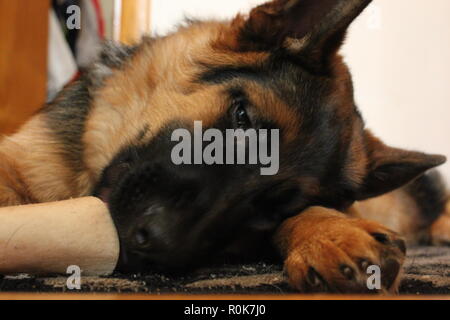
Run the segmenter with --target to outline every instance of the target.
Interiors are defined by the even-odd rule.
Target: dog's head
[[[136,255],[162,267],[183,267],[210,255],[243,234],[253,232],[270,233],[285,219],[312,205],[345,208],[353,202],[386,193],[407,183],[425,171],[444,162],[445,158],[388,147],[367,131],[355,104],[350,73],[337,51],[341,45],[348,27],[371,0],[276,0],[253,9],[247,17],[241,16],[226,22],[193,22],[168,36],[145,41],[121,68],[105,81],[105,85],[97,94],[94,107],[87,123],[86,153],[94,172],[104,172],[96,192],[108,202],[120,234],[124,253]],[[269,145],[268,154],[278,151],[279,159],[273,175],[261,175],[262,164],[220,164],[220,155],[230,152],[223,143],[209,149],[209,155],[218,160],[213,164],[197,159],[198,164],[181,164],[173,159],[174,153],[193,161],[200,149],[207,154],[208,140],[212,142],[228,129],[278,129],[279,145]],[[181,152],[179,142],[194,132],[194,121],[200,121],[204,130],[212,128],[219,129],[199,143],[194,138]],[[266,136],[257,138],[257,142],[277,137],[273,130]]]

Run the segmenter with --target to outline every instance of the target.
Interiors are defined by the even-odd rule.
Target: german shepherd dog
[[[371,1],[367,0],[274,0],[253,9],[248,16],[239,15],[230,21],[191,21],[166,37],[147,38],[135,46],[106,45],[97,62],[77,81],[68,86],[15,134],[2,140],[0,147],[0,205],[5,206],[54,201],[92,195],[98,196],[108,204],[120,236],[122,251],[119,267],[124,270],[185,270],[224,257],[276,257],[282,261],[290,284],[303,292],[366,292],[367,267],[375,264],[382,269],[382,288],[376,292],[396,292],[406,251],[404,237],[413,242],[424,234],[430,235],[431,226],[445,210],[445,190],[437,174],[424,172],[445,162],[445,157],[388,147],[367,130],[354,101],[351,75],[338,52],[349,26]],[[279,173],[264,177],[256,165],[174,165],[170,156],[173,145],[170,134],[180,127],[192,131],[194,121],[202,121],[204,128],[231,129],[279,129]]]

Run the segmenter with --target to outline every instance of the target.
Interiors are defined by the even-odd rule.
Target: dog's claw
[[[355,276],[355,274],[354,270],[350,267],[346,265],[341,265],[340,269],[342,274],[349,280],[353,280]]]

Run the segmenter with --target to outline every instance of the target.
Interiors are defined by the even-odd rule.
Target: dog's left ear
[[[365,132],[366,140],[366,148],[368,152],[368,171],[361,187],[357,195],[357,200],[364,200],[384,194],[399,188],[408,183],[428,170],[438,166],[446,162],[446,157],[439,155],[431,155],[423,153],[399,149],[386,146],[382,141],[375,137],[368,131]]]
[[[239,28],[236,45],[241,50],[276,50],[283,49],[308,63],[312,68],[320,68],[328,57],[336,51],[342,43],[347,29],[353,20],[361,13],[372,0],[275,0],[252,9],[249,18],[244,20],[239,16],[235,21],[235,25]]]

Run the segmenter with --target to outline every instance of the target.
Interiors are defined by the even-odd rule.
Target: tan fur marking
[[[450,200],[449,200],[446,207],[445,211],[439,219],[431,226],[430,231],[430,236],[432,244],[437,245],[450,245]]]
[[[28,189],[28,186],[24,182],[22,177],[20,173],[20,169],[15,160],[4,154],[0,152],[0,206],[12,206],[19,205],[25,203],[30,203],[37,202],[33,197]]]
[[[0,144],[2,154],[13,160],[8,160],[3,156],[2,163],[2,167],[9,166],[10,172],[14,172],[18,184],[15,184],[13,188],[18,195],[24,195],[20,203],[39,202],[48,202],[83,196],[88,194],[92,186],[92,182],[85,174],[77,175],[66,163],[63,158],[59,149],[59,142],[55,141],[55,136],[46,128],[43,117],[40,114],[24,125],[18,133],[10,137],[4,138]],[[0,201],[1,206],[9,203]]]
[[[363,201],[357,202],[349,209],[349,213],[354,216],[378,222],[391,229],[403,235],[409,244],[417,243],[419,237],[425,230],[425,226],[422,225],[420,215],[421,215],[420,210],[414,200],[402,188],[382,196]]]
[[[301,125],[301,120],[293,108],[288,106],[284,102],[277,98],[273,92],[269,90],[265,90],[256,84],[253,83],[246,86],[247,92],[253,104],[258,108],[258,112],[265,118],[275,122],[280,129],[286,142],[293,142],[298,135]]]

